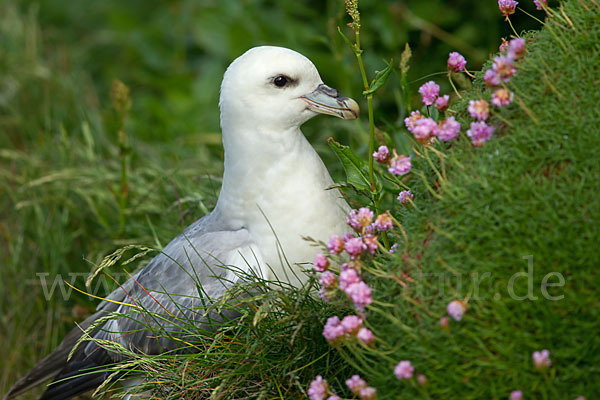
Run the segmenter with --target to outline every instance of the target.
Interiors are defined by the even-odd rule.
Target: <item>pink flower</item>
[[[376,389],[372,387],[367,387],[360,390],[359,397],[362,400],[372,400],[376,399],[377,395]]]
[[[512,102],[514,96],[512,92],[505,88],[500,88],[495,90],[492,96],[491,103],[498,107],[507,106]]]
[[[508,15],[514,14],[516,6],[519,4],[517,1],[511,0],[498,0],[498,6],[503,15],[503,16],[508,17]]]
[[[358,210],[358,220],[362,227],[365,227],[371,224],[373,220],[374,214],[371,210],[365,207],[363,207]]]
[[[410,361],[404,360],[398,363],[394,369],[394,373],[398,379],[411,379],[414,371],[414,367],[412,366]]]
[[[413,130],[416,126],[417,121],[423,118],[426,118],[418,111],[415,111],[411,112],[410,116],[404,119],[405,126],[406,126],[408,130],[412,133]]]
[[[375,221],[374,226],[377,230],[381,232],[391,230],[393,227],[393,218],[387,212],[381,214],[377,217]]]
[[[469,102],[468,111],[472,117],[480,121],[484,121],[488,118],[490,110],[488,102],[482,99],[478,100],[470,100]]]
[[[544,7],[548,8],[547,1],[548,0],[541,0],[541,3],[539,0],[535,0],[533,1],[535,5],[537,10],[543,10]],[[543,2],[543,7],[542,5]]]
[[[334,295],[338,280],[338,277],[333,273],[329,271],[324,271],[321,275],[319,282],[321,286],[319,291],[319,295],[323,300],[328,301],[331,295]]]
[[[495,128],[491,126],[489,126],[484,122],[471,122],[469,131],[467,129],[467,136],[470,137],[474,146],[482,146],[484,142],[491,138]]]
[[[440,328],[445,330],[448,329],[449,325],[449,318],[447,317],[442,317],[439,322]]]
[[[371,290],[362,280],[357,283],[352,284],[347,287],[345,291],[348,296],[353,301],[354,305],[357,309],[362,311],[366,306],[371,304],[373,300],[371,294]]]
[[[417,377],[417,381],[421,386],[425,386],[427,384],[427,380],[426,376],[422,374],[418,374]]]
[[[323,271],[327,270],[330,265],[329,261],[326,256],[320,253],[317,253],[314,262],[315,270],[319,272],[323,272]]]
[[[361,279],[356,269],[350,267],[342,268],[339,277],[339,288],[342,290],[346,290],[350,286],[361,281]]]
[[[406,204],[413,200],[414,198],[413,194],[408,190],[405,190],[400,192],[397,198],[397,200],[399,200],[401,204]]]
[[[418,90],[422,97],[423,103],[428,106],[433,104],[438,96],[440,89],[439,85],[438,85],[433,81],[429,81],[422,85]]]
[[[378,149],[378,151],[373,153],[373,156],[376,161],[382,164],[386,164],[389,162],[390,158],[390,154],[389,149],[385,146],[381,145]]]
[[[328,400],[340,400],[342,399],[338,396],[334,394],[334,395],[329,396],[327,399]]]
[[[438,97],[435,102],[435,107],[441,112],[445,111],[448,107],[449,103],[449,95],[444,95],[439,97]]]
[[[456,72],[458,72],[463,71],[466,65],[466,60],[460,53],[456,52],[451,52],[450,54],[449,52],[449,57],[447,63],[447,67],[449,71]]]
[[[534,365],[536,369],[544,369],[551,366],[552,362],[549,357],[550,352],[545,349],[541,351],[537,351],[532,354]]]
[[[342,252],[344,248],[344,241],[337,235],[333,235],[327,244],[327,248],[331,254],[338,254]]]
[[[368,234],[363,236],[363,241],[366,248],[371,255],[375,254],[378,248],[378,244],[377,237],[371,234]]]
[[[389,252],[393,254],[394,253],[396,253],[398,249],[398,243],[396,243],[392,245],[389,251]]]
[[[356,259],[365,249],[366,251],[366,246],[363,242],[361,238],[352,238],[345,242],[344,248],[345,250],[350,256],[352,260]]]
[[[496,72],[496,71],[492,69],[488,69],[484,74],[483,78],[486,85],[486,86],[490,87],[494,87],[500,85],[500,78]]]
[[[357,335],[357,339],[361,341],[363,343],[368,346],[372,344],[375,340],[375,338],[371,330],[368,329],[363,327],[358,331]]]
[[[358,218],[358,214],[356,210],[351,210],[348,217],[347,218],[347,224],[351,227],[357,232],[361,232],[363,227],[361,223],[359,222]]]
[[[510,395],[509,400],[522,400],[522,392],[518,390],[514,390],[516,391],[512,391]]]
[[[366,383],[360,376],[355,374],[350,377],[352,378],[347,379],[345,382],[347,386],[353,394],[358,395],[361,389],[365,388],[366,387]]]
[[[371,224],[374,215],[372,211],[367,208],[362,208],[358,209],[358,213],[356,210],[351,210],[347,219],[347,224],[353,228],[357,232],[362,232],[365,227]]]
[[[327,394],[329,389],[327,381],[325,380],[319,375],[311,382],[308,390],[309,400],[324,400]]]
[[[439,128],[437,132],[438,138],[442,141],[450,141],[457,137],[461,126],[459,122],[458,123],[452,115],[439,123]]]
[[[412,132],[416,139],[422,143],[426,143],[432,136],[436,135],[438,127],[437,123],[431,118],[423,118],[416,121],[415,126],[412,131]]]
[[[515,38],[510,41],[508,46],[507,53],[508,57],[513,58],[511,59],[518,60],[526,51],[526,49],[525,40],[521,38]]]
[[[347,334],[352,335],[356,335],[361,327],[362,327],[362,319],[359,317],[355,315],[348,315],[343,318],[341,322],[342,327],[344,328],[344,332]]]
[[[344,329],[340,322],[339,318],[336,316],[329,318],[324,326],[323,331],[323,335],[328,342],[332,343],[343,337],[344,333]]]
[[[357,236],[351,233],[347,233],[342,236],[342,239],[344,243],[351,239],[355,238]]]
[[[494,57],[494,63],[492,67],[495,72],[500,80],[504,82],[508,82],[516,72],[516,69],[513,64],[514,60],[506,55],[502,55]]]
[[[464,302],[460,300],[452,300],[447,306],[447,311],[450,316],[457,321],[460,321],[466,311],[466,306]]]
[[[321,275],[319,283],[320,283],[322,287],[328,288],[335,287],[337,283],[338,278],[335,274],[329,271],[324,271]]]
[[[388,170],[391,174],[398,175],[404,175],[410,172],[412,166],[411,162],[412,156],[397,155],[392,158]]]

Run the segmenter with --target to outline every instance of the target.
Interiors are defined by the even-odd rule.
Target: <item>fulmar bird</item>
[[[302,134],[299,126],[319,113],[332,115],[347,119],[357,119],[359,108],[354,100],[338,96],[338,91],[325,85],[311,61],[299,53],[285,48],[266,46],[250,49],[231,64],[224,75],[219,102],[225,159],[222,188],[214,211],[194,223],[165,247],[161,253],[98,306],[97,312],[68,334],[58,348],[39,363],[11,389],[5,398],[10,399],[54,377],[41,399],[67,399],[98,386],[107,378],[108,373],[100,372],[78,376],[84,371],[118,361],[120,357],[91,341],[79,346],[67,362],[67,358],[85,328],[111,312],[130,313],[134,305],[149,311],[186,319],[202,326],[211,316],[204,312],[208,299],[217,299],[240,278],[228,266],[233,266],[243,273],[255,273],[267,280],[277,279],[295,285],[302,284],[301,264],[310,264],[316,250],[301,237],[307,236],[324,241],[334,234],[347,231],[345,222],[349,207],[337,189],[332,189],[333,182],[323,162]],[[90,333],[93,339],[114,341],[133,351],[154,354],[177,349],[177,341],[152,334],[132,318],[108,319]],[[175,330],[176,319],[166,318],[148,322]]]

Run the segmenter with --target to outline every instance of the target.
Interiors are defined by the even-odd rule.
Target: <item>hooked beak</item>
[[[314,91],[301,97],[308,105],[307,108],[315,112],[325,114],[336,116],[348,120],[353,120],[357,118],[360,110],[358,105],[353,99],[345,97],[339,97],[338,91],[324,84],[320,84]]]

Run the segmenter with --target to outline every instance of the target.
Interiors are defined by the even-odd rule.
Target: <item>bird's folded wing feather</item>
[[[143,269],[107,297],[108,301],[127,303],[117,307],[116,312],[130,315],[107,321],[93,336],[97,339],[115,341],[130,350],[150,354],[158,354],[181,346],[181,342],[169,337],[170,334],[181,340],[185,336],[186,326],[193,325],[210,331],[224,317],[233,316],[233,312],[218,313],[209,307],[215,299],[219,298],[232,286],[245,277],[255,274],[261,262],[261,256],[251,242],[246,229],[209,231],[200,220],[175,239]],[[95,351],[96,345],[89,343],[86,347],[86,353]],[[107,306],[108,302],[99,305],[100,310]],[[162,326],[160,334],[153,328]]]

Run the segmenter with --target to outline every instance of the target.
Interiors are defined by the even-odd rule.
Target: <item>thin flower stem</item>
[[[435,166],[430,158],[426,147],[424,152],[425,158],[429,165],[436,175],[440,181],[442,183],[446,182],[445,181],[443,177],[436,167]]]
[[[376,187],[374,179],[374,159],[373,155],[375,146],[374,119],[373,106],[373,95],[369,94],[367,97],[368,110],[369,124],[369,131],[370,135],[369,142],[369,179],[371,186],[371,190],[374,197],[376,192]],[[375,203],[375,198],[373,198],[373,199]]]
[[[529,13],[523,9],[519,7],[518,9],[522,12],[526,14],[528,16],[535,20],[541,24],[544,25],[545,23],[536,17]]]
[[[448,73],[448,78],[451,85],[454,91],[459,98],[462,99],[462,97],[455,86],[451,77],[451,72]]]
[[[464,70],[465,74],[466,74],[470,77],[474,79],[476,78],[474,74],[470,73],[466,68]]]
[[[369,125],[369,180],[373,197],[372,198],[374,204],[377,208],[375,196],[376,188],[374,177],[374,158],[373,156],[375,144],[375,136],[373,108],[373,94],[368,94],[367,98]],[[363,82],[364,90],[368,92],[369,88],[367,75],[364,66],[360,49],[360,35],[359,31],[356,31],[355,36],[357,49],[359,50],[356,55]]]
[[[520,37],[519,34],[518,34],[513,26],[511,21],[509,17],[507,16],[506,15],[506,20],[509,24],[512,30],[516,37]]]

